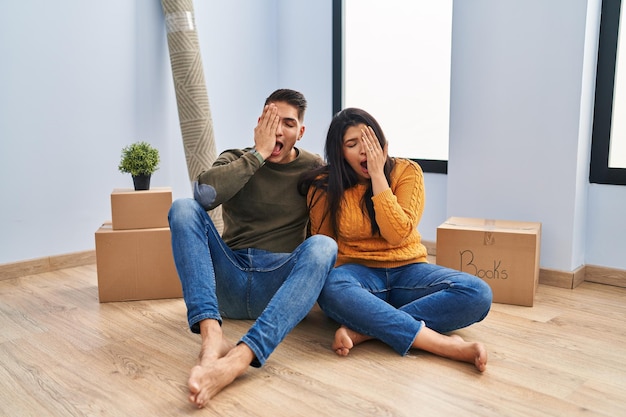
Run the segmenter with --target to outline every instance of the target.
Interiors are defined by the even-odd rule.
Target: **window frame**
[[[626,168],[615,168],[609,167],[609,162],[611,126],[613,114],[613,104],[618,47],[621,0],[603,0],[602,2],[597,65],[595,98],[589,181],[591,183],[617,185],[626,185]],[[622,72],[626,75],[626,68],[621,68]],[[626,53],[625,46],[622,53]]]
[[[344,74],[343,64],[344,40],[344,11],[344,4],[343,0],[333,0],[332,9],[332,38],[333,42],[332,51],[332,110],[334,115],[343,108],[343,96]],[[443,174],[447,174],[448,160],[418,159],[410,158],[419,164],[424,172]]]

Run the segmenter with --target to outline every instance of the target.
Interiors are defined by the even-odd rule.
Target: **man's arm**
[[[201,173],[198,178],[198,185],[201,189],[205,186],[209,186],[213,188],[215,193],[215,198],[208,207],[203,207],[207,210],[212,209],[229,200],[246,185],[249,180],[262,165],[258,158],[246,150],[228,150],[221,154],[210,169]]]
[[[223,152],[216,160],[210,169],[201,173],[198,178],[199,187],[205,184],[211,186],[215,191],[215,198],[210,207],[203,207],[207,209],[212,209],[229,200],[246,185],[249,180],[263,164],[262,160],[269,156],[275,144],[279,120],[278,111],[274,104],[266,105],[254,131],[254,148],[241,150],[231,150]],[[249,151],[253,149],[257,151],[257,155]]]

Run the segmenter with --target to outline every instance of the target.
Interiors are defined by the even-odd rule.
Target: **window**
[[[452,20],[452,0],[386,0],[333,0],[333,112],[346,107],[359,107],[371,113],[381,124],[389,141],[389,155],[416,159],[426,172],[447,173],[449,133],[449,114]]]
[[[624,22],[624,14],[620,14],[621,0],[603,0],[601,18],[596,81],[596,88],[590,170],[590,183],[626,185],[626,118],[612,116],[626,114],[626,48],[621,45],[626,38],[621,36],[619,31],[620,23]],[[620,45],[622,50],[620,55]]]

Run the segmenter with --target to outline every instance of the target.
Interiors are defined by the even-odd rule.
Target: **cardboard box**
[[[171,237],[169,228],[162,228],[127,230],[113,230],[110,223],[106,223],[95,232],[99,302],[140,300],[182,297],[182,288],[174,264],[171,246]]]
[[[113,230],[118,230],[141,229],[169,227],[167,216],[172,203],[172,192],[170,187],[156,187],[149,190],[141,191],[136,191],[133,189],[114,189],[111,195],[111,209]]]
[[[539,270],[541,223],[451,217],[437,228],[436,255],[436,264],[466,272],[481,278],[489,284],[493,292],[493,302],[526,306],[532,306],[538,282]]]

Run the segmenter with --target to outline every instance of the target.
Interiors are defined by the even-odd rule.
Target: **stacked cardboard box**
[[[493,292],[493,301],[497,303],[532,306],[538,282],[540,249],[541,223],[452,217],[437,228],[436,255],[437,264],[472,274],[481,278],[489,284]]]
[[[182,297],[182,290],[174,264],[171,246],[171,239],[167,216],[172,200],[171,188],[162,187],[144,191],[135,191],[131,189],[114,189],[111,195],[111,206],[112,222],[106,222],[95,232],[99,301],[103,302],[171,298]]]

